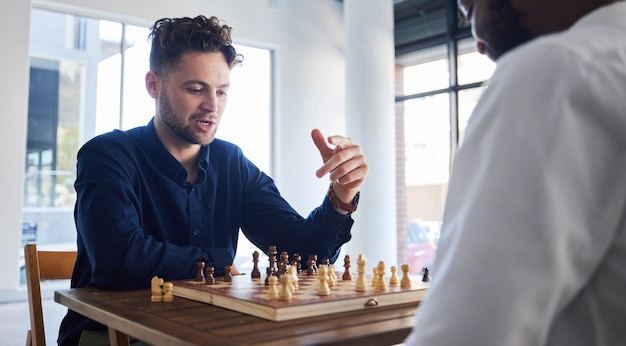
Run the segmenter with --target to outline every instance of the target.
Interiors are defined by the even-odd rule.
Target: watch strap
[[[336,209],[344,211],[348,213],[353,213],[357,209],[360,192],[357,193],[351,203],[345,203],[338,198],[334,192],[332,183],[331,183],[327,194],[329,199],[331,203]]]

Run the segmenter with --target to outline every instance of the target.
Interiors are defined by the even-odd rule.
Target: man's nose
[[[201,106],[202,109],[209,112],[217,112],[218,108],[217,96],[216,95],[212,93],[208,93],[204,98],[202,103]]]

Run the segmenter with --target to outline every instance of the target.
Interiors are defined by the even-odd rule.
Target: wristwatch
[[[360,191],[356,194],[351,203],[345,203],[340,200],[336,195],[333,189],[332,183],[331,183],[327,194],[330,201],[333,206],[337,209],[344,211],[348,213],[353,213],[357,208],[359,200],[360,195]]]

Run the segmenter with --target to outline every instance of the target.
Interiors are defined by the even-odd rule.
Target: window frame
[[[457,0],[446,0],[446,25],[445,32],[420,39],[412,42],[404,43],[400,47],[396,46],[396,95],[395,99],[396,109],[396,181],[397,227],[398,257],[399,263],[406,263],[408,256],[406,245],[408,240],[407,227],[410,222],[407,209],[407,186],[405,182],[405,164],[404,105],[404,101],[445,94],[449,95],[449,103],[450,145],[448,170],[452,167],[455,153],[459,146],[464,130],[460,129],[459,112],[459,94],[467,90],[484,87],[485,81],[479,81],[459,85],[458,70],[459,45],[463,40],[472,39],[471,25],[458,9]],[[401,87],[403,83],[402,76],[403,67],[416,63],[415,56],[427,50],[437,48],[444,49],[448,62],[448,70],[449,82],[447,87],[404,95]],[[413,268],[412,273],[417,269]]]

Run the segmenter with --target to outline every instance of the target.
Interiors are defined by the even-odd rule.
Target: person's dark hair
[[[152,40],[150,58],[150,69],[159,75],[165,76],[176,66],[183,54],[190,51],[201,52],[221,52],[225,57],[230,69],[243,61],[243,56],[237,53],[232,44],[231,34],[232,28],[226,25],[214,16],[209,18],[200,15],[194,18],[185,17],[179,18],[164,18],[156,21],[152,27],[149,36]]]

